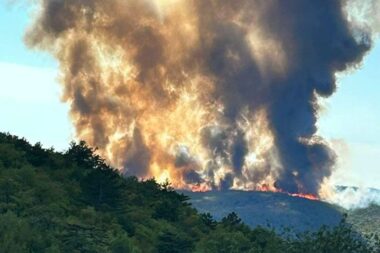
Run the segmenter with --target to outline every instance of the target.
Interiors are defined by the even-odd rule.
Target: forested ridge
[[[376,252],[376,245],[371,245],[343,221],[339,226],[333,229],[323,228],[316,232],[297,235],[278,235],[272,229],[259,227],[252,229],[245,225],[235,213],[230,214],[217,223],[210,214],[199,214],[188,202],[188,197],[173,190],[169,183],[159,184],[153,179],[141,181],[134,177],[124,177],[106,163],[94,150],[83,142],[72,143],[66,152],[58,152],[53,149],[44,149],[39,143],[32,145],[25,140],[9,134],[0,134],[0,253],[35,252],[125,252],[180,253],[193,252],[206,253],[249,252],[274,253],[278,252],[297,253],[313,252],[334,253],[357,253]]]

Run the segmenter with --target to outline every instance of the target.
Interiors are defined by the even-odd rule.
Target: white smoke
[[[380,30],[380,0],[347,0],[346,9],[348,15],[348,19],[350,20],[353,25],[361,27],[361,28],[365,27],[370,30],[374,36],[379,36]]]
[[[338,186],[333,194],[329,200],[332,203],[340,206],[348,210],[365,208],[373,204],[380,205],[380,190],[375,189],[371,188],[348,187]]]

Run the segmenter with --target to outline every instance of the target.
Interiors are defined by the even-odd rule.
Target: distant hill
[[[237,191],[232,190],[228,191],[196,192],[182,192],[190,197],[190,201],[200,212],[211,213],[218,221],[231,212],[236,212],[246,224],[252,227],[261,226],[265,227],[269,226],[274,228],[278,231],[282,231],[284,227],[291,228],[296,232],[309,231],[314,231],[323,226],[336,226],[346,214],[348,223],[353,225],[355,230],[365,234],[376,234],[380,236],[380,206],[376,204],[371,204],[367,207],[366,201],[375,199],[364,195],[358,206],[364,207],[347,210],[341,207],[324,202],[296,197],[281,193],[246,191]],[[355,193],[359,190],[355,187],[339,186],[338,190],[351,191]],[[380,190],[374,189],[370,189],[370,194],[378,194]]]
[[[269,225],[279,230],[285,227],[291,227],[297,232],[308,230],[318,230],[322,225],[331,226],[336,226],[343,218],[342,213],[338,207],[321,201],[311,200],[303,198],[294,197],[281,193],[264,192],[242,191],[232,191],[192,192],[185,192],[190,198],[191,203],[201,212],[210,212],[216,219],[220,219],[230,212],[235,212],[241,217],[244,222],[252,227]]]

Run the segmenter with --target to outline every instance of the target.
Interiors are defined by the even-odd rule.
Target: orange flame
[[[194,185],[191,185],[191,191],[194,192],[204,192],[211,191],[211,188],[206,184],[198,184]]]
[[[311,200],[320,200],[320,199],[317,195],[306,193],[291,193],[284,191],[283,190],[274,188],[274,186],[271,186],[267,184],[263,184],[255,189],[258,191],[263,192],[276,192],[286,194],[293,197],[303,198]]]
[[[295,193],[292,194],[288,193],[291,196],[296,197],[303,198],[311,200],[321,200],[318,197],[318,196],[311,194]]]

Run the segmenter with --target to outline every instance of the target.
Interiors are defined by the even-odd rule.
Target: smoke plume
[[[360,209],[367,208],[372,205],[380,205],[380,191],[372,188],[358,187],[351,187],[337,186],[335,190],[332,192],[332,196],[329,197],[329,202],[339,205],[343,207],[348,210],[356,209]]]
[[[127,175],[136,175],[143,178],[154,177],[160,180],[169,179],[175,187],[197,190],[216,189],[267,189],[298,193],[318,194],[322,182],[329,177],[334,166],[335,154],[323,139],[317,136],[318,96],[329,97],[336,89],[335,73],[357,66],[370,46],[371,40],[368,33],[350,24],[345,13],[346,1],[340,0],[143,0],[40,0],[41,13],[25,37],[29,46],[51,52],[59,60],[64,93],[63,100],[71,105],[71,116],[76,129],[77,137],[98,148],[111,164],[119,168]]]

